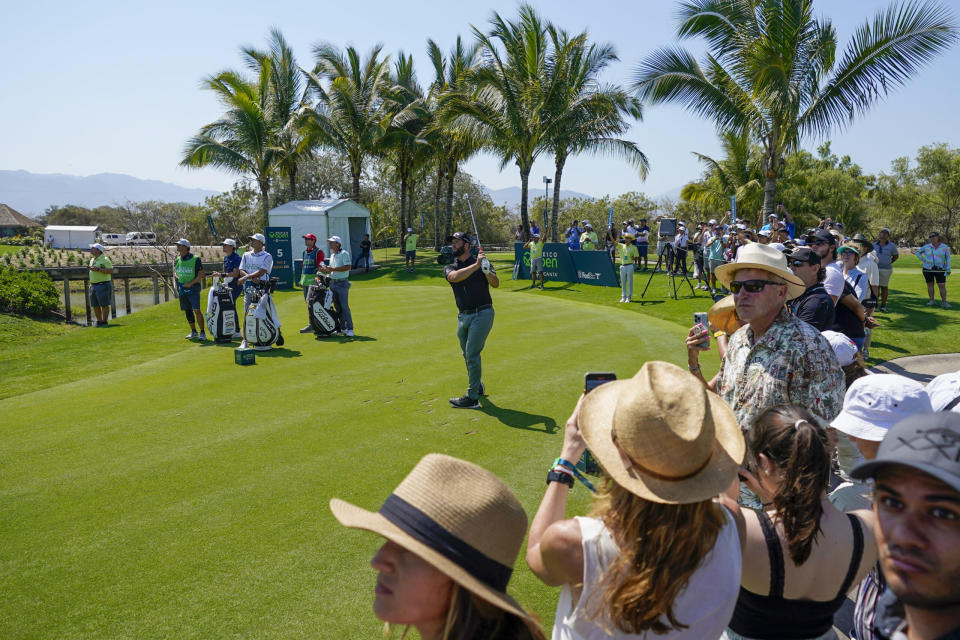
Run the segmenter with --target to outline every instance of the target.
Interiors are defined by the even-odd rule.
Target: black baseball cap
[[[813,250],[807,247],[796,247],[786,255],[792,260],[801,261],[811,265],[820,264],[821,260],[820,256]]]
[[[952,412],[914,414],[899,421],[888,431],[880,445],[875,459],[861,464],[851,470],[850,475],[858,479],[874,478],[881,467],[892,464],[905,466],[927,473],[960,492],[960,414]]]
[[[819,240],[831,244],[836,244],[836,240],[835,236],[825,229],[818,229],[808,236],[809,238]]]
[[[452,242],[453,239],[459,239],[465,242],[471,243],[471,239],[469,235],[465,233],[461,232],[456,232],[449,236],[446,242]]]

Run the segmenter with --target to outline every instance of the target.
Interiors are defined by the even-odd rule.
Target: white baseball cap
[[[259,233],[255,233],[255,234],[248,236],[249,239],[256,240],[263,244],[265,244],[265,237],[263,234]]]
[[[177,245],[181,245],[186,247],[189,248],[192,246],[190,242],[186,239],[184,238],[180,238],[176,243]]]
[[[235,240],[230,238],[225,238],[221,243],[221,245],[228,245],[234,247],[238,246]]]
[[[932,406],[932,410],[938,412],[943,411],[945,407],[960,396],[960,371],[948,373],[937,376],[927,384],[926,391]],[[960,403],[956,403],[949,411],[960,413]]]
[[[903,419],[916,414],[932,412],[931,402],[922,384],[907,377],[894,374],[875,374],[857,378],[846,391],[842,412],[832,421],[831,426],[848,435],[861,439],[879,442],[883,440],[888,430]]]
[[[772,235],[770,230],[762,230],[758,232],[758,236],[759,235],[769,238]]]
[[[708,223],[708,224],[712,225],[716,225],[717,224],[717,220],[715,219],[710,219]]]
[[[828,341],[838,360],[841,367],[848,366],[854,362],[858,349],[856,345],[849,337],[842,333],[829,330],[822,332],[823,337]]]
[[[328,237],[328,242],[334,242],[338,244],[342,245],[342,241],[340,237],[336,235],[335,235]]]
[[[100,251],[102,254],[104,251],[104,247],[99,243],[89,244],[89,249],[96,249]]]
[[[407,232],[413,232],[413,228],[412,227],[408,227],[407,230]]]

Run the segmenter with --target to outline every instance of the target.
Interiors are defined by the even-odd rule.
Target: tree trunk
[[[774,209],[774,199],[776,188],[776,184],[777,178],[775,173],[769,171],[768,170],[764,188],[764,193],[763,216],[760,222],[763,223],[764,220],[768,219],[769,215],[773,213]]]
[[[521,224],[523,228],[523,243],[529,241],[529,226],[528,203],[528,183],[530,168],[525,168],[521,165],[520,169],[521,181],[521,201],[520,206]]]
[[[776,183],[780,169],[778,148],[775,142],[778,138],[779,134],[779,128],[775,127],[767,136],[764,143],[765,146],[763,167],[765,174],[763,213],[761,220],[761,226],[769,217],[774,211],[774,199],[776,187]]]
[[[261,198],[262,222],[262,227],[265,228],[269,225],[269,190],[270,188],[269,179],[265,179],[261,180],[258,180]]]
[[[447,173],[447,192],[445,218],[445,237],[449,237],[452,232],[451,228],[452,224],[453,205],[455,176],[457,171],[456,167],[454,167],[449,171]]]
[[[403,250],[403,236],[408,226],[413,226],[408,224],[406,212],[407,212],[407,194],[408,182],[406,176],[401,176],[400,211],[399,245]]]
[[[297,183],[296,179],[297,175],[297,169],[295,165],[289,169],[289,174],[290,200],[297,200],[297,194],[296,187]]]
[[[438,165],[435,188],[434,226],[435,236],[435,250],[440,252],[441,248],[440,223],[441,200],[444,172],[442,162],[438,161]],[[443,241],[446,242],[445,235]]]
[[[557,155],[555,165],[554,187],[550,226],[551,242],[559,242],[558,216],[560,196],[560,185],[566,156]]]

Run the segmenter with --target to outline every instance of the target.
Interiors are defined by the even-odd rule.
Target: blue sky
[[[279,27],[293,47],[302,66],[312,65],[312,45],[321,41],[367,49],[381,42],[386,52],[413,52],[422,83],[430,80],[424,46],[430,37],[447,50],[458,33],[469,38],[471,25],[484,29],[493,10],[513,17],[516,2],[334,2],[169,1],[165,2],[53,2],[41,1],[9,3],[4,10],[5,61],[0,66],[0,168],[79,175],[112,172],[212,189],[228,189],[236,177],[216,170],[189,170],[178,167],[184,142],[204,124],[219,117],[219,104],[198,86],[205,75],[241,66],[239,46],[264,46],[270,27]],[[848,154],[868,172],[887,171],[893,158],[913,155],[920,146],[937,141],[960,147],[960,131],[954,119],[960,103],[960,48],[956,47],[927,67],[917,79],[894,93],[848,129],[832,135],[834,152]],[[655,196],[695,178],[701,170],[690,151],[715,154],[717,147],[713,125],[673,106],[646,107],[645,118],[628,133],[650,157],[652,171],[644,184],[625,163],[590,155],[568,161],[562,186],[597,196],[640,190]],[[655,0],[611,1],[556,0],[534,3],[545,16],[569,31],[588,29],[595,40],[613,43],[622,61],[611,67],[604,80],[628,82],[639,61],[655,48],[673,43],[675,3]],[[832,19],[843,46],[856,26],[888,3],[875,0],[819,0],[817,10]],[[491,189],[519,185],[519,176],[512,165],[500,173],[496,160],[480,155],[465,168]],[[554,175],[551,157],[539,159],[531,175],[531,187],[542,188],[542,175]],[[687,41],[689,49],[701,51],[698,41]],[[808,140],[805,146],[814,149],[819,141]],[[949,2],[957,14],[960,2]]]

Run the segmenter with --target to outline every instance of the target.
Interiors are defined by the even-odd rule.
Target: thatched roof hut
[[[34,220],[18,212],[4,203],[0,203],[0,237],[4,237],[20,235],[28,233],[35,229],[43,227],[42,225]]]

